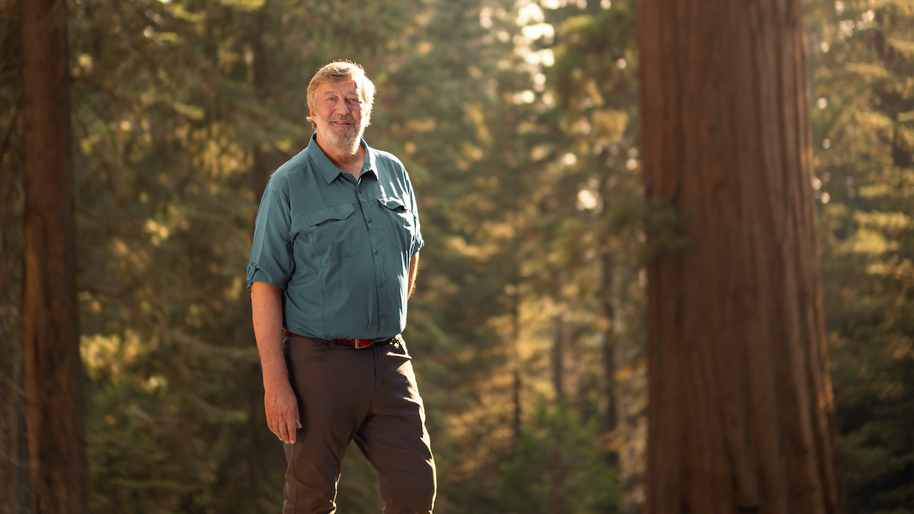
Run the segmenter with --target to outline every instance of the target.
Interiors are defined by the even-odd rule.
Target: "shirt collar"
[[[308,146],[306,150],[318,171],[328,184],[343,172],[332,163],[317,143],[315,133],[311,138]],[[360,145],[365,149],[365,158],[361,173],[362,177],[368,172],[373,172],[377,177],[376,157],[375,153],[367,144],[364,138],[360,138]]]

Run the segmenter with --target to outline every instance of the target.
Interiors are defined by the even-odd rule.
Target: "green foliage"
[[[551,512],[564,512],[580,514],[606,514],[618,512],[622,497],[617,471],[606,464],[603,453],[596,443],[599,439],[596,420],[585,422],[566,404],[559,403],[556,407],[540,406],[533,420],[525,426],[513,457],[502,465],[502,474],[499,482],[497,506],[492,512],[516,514],[547,514]]]
[[[821,201],[820,214],[823,276],[838,424],[850,512],[883,513],[914,512],[914,437],[910,428],[914,412],[914,283],[911,279],[914,264],[914,120],[914,53],[910,52],[914,27],[914,11],[909,2],[883,0],[864,2],[817,2],[808,14],[813,84],[812,117],[817,176],[814,186]]]

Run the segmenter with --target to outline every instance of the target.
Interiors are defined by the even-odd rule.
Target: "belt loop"
[[[337,339],[332,339],[328,340],[328,345],[331,349],[335,349],[338,343],[337,344]]]

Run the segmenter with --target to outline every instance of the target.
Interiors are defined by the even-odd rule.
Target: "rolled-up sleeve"
[[[256,219],[252,248],[247,269],[247,286],[250,290],[254,282],[261,282],[285,289],[294,268],[291,246],[291,214],[288,189],[282,181],[275,181],[271,179],[268,183],[263,195]]]
[[[419,252],[424,245],[424,241],[422,237],[418,211],[418,205],[414,191],[411,183],[408,178],[407,183],[409,187],[410,201],[414,218],[414,224],[415,230],[413,236],[412,249],[410,253],[410,258],[414,255]]]

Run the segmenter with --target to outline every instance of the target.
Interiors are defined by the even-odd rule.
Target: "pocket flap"
[[[341,205],[333,206],[324,208],[304,216],[306,223],[310,226],[315,226],[330,220],[343,220],[348,218],[354,211],[354,207],[350,204],[343,204]]]
[[[383,197],[378,199],[380,203],[389,209],[393,211],[405,211],[409,209],[401,199],[395,197]]]

